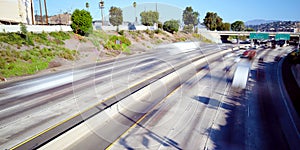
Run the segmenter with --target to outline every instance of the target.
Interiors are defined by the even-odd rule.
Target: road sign
[[[250,39],[269,39],[269,33],[250,33]]]
[[[290,40],[290,34],[276,34],[275,36],[275,40]]]

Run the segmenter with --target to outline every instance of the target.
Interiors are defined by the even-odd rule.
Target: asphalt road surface
[[[289,145],[286,137],[284,128],[280,122],[280,117],[284,112],[275,109],[283,109],[282,102],[282,97],[279,90],[277,80],[277,62],[274,60],[276,56],[281,56],[291,51],[291,47],[286,48],[268,49],[259,49],[257,58],[253,63],[247,89],[246,91],[241,91],[237,94],[230,87],[232,77],[232,73],[224,72],[224,68],[230,67],[231,71],[235,68],[234,56],[226,58],[219,62],[211,62],[208,64],[210,69],[201,71],[177,90],[166,98],[162,104],[153,109],[144,119],[138,122],[112,144],[108,149],[292,149]],[[264,62],[257,63],[259,57],[264,57]],[[299,141],[299,139],[291,139],[295,141]]]
[[[244,51],[228,52],[223,54],[219,57],[210,58],[206,57],[205,61],[199,62],[191,63],[193,71],[183,68],[132,94],[110,108],[98,114],[55,139],[42,147],[41,149],[147,149],[295,149],[293,143],[299,144],[299,135],[290,123],[289,117],[284,105],[284,97],[279,87],[280,81],[278,77],[278,56],[283,56],[292,51],[292,47],[281,47],[274,49],[257,49],[257,56],[252,62],[238,57]],[[252,65],[246,90],[239,90],[231,88],[231,84],[234,72],[238,63],[245,62],[252,63]],[[292,131],[297,136],[288,137]],[[180,80],[179,85],[173,83]]]
[[[3,84],[0,85],[0,149],[7,149],[35,136],[75,115],[80,113],[97,104],[101,104],[104,108],[127,96],[136,90],[131,88],[142,82],[147,81],[146,85],[162,77],[151,78],[165,70],[174,68],[177,64],[188,61],[206,54],[212,53],[223,50],[225,46],[215,45],[206,45],[204,44],[196,49],[187,49],[175,47],[164,47],[153,52],[135,56],[131,56],[127,58],[117,59],[113,61],[97,64],[65,71],[58,73],[39,77],[27,80]],[[117,96],[116,93],[122,93]],[[86,116],[82,116],[83,120]]]

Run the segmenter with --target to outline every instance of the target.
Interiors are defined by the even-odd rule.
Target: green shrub
[[[20,28],[21,34],[26,35],[28,33],[26,25],[22,23],[20,23]]]
[[[57,57],[65,58],[66,59],[71,60],[75,60],[77,56],[77,51],[73,50],[70,50],[63,47],[59,47],[57,46],[56,48],[48,49],[49,48],[38,49],[34,48],[30,50],[22,51],[10,50],[12,49],[1,50],[0,53],[1,57],[0,58],[0,73],[5,77],[18,76],[22,75],[33,74],[37,72],[38,71],[48,68],[48,65],[50,61]]]
[[[175,20],[168,20],[170,21],[166,21],[163,26],[163,29],[168,32],[173,33],[178,31],[179,27],[179,21]]]
[[[160,22],[158,22],[158,28],[161,29],[163,28],[163,24]]]
[[[154,29],[155,34],[162,34],[163,33],[160,29],[156,29],[155,31]]]
[[[178,42],[182,42],[187,40],[187,38],[183,37],[179,37],[175,39],[177,43]]]
[[[149,36],[150,38],[154,38],[154,32],[150,32]]]
[[[71,18],[72,22],[71,27],[73,29],[74,33],[82,35],[82,36],[86,34],[92,27],[92,17],[89,11],[76,9],[75,10],[72,14]]]
[[[8,44],[13,45],[15,44],[20,46],[21,45],[24,43],[25,43],[25,39],[24,39],[19,35],[21,34],[13,33],[0,33],[0,41],[1,41]]]
[[[123,36],[124,34],[124,30],[122,30],[118,32],[118,34]]]
[[[57,32],[51,32],[48,34],[56,39],[63,41],[71,38],[70,34],[68,32],[64,32],[61,31]]]
[[[128,46],[132,45],[131,44],[130,40],[123,36],[118,36],[114,35],[112,36],[111,36],[109,40],[108,40],[104,46],[106,49],[115,50],[120,50],[126,52],[130,51],[128,47]],[[118,39],[121,43],[120,44],[116,44],[116,42]]]
[[[193,33],[193,25],[191,24],[189,25],[185,25],[183,29],[183,32],[186,33]]]
[[[118,36],[114,35],[108,40],[111,41],[115,42],[117,40],[121,41],[121,43],[126,44],[128,46],[132,45],[131,44],[131,41],[124,36]]]

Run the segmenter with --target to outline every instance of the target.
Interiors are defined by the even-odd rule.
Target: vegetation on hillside
[[[26,26],[21,26],[21,32],[15,33],[0,33],[0,77],[4,77],[7,78],[15,76],[20,76],[34,74],[39,71],[49,68],[60,66],[62,64],[54,64],[58,58],[74,61],[80,57],[78,51],[67,49],[65,45],[66,40],[73,38],[78,40],[78,42],[85,42],[90,41],[99,50],[106,50],[108,56],[114,56],[122,52],[129,54],[131,53],[130,47],[134,41],[148,48],[152,48],[152,44],[160,44],[164,42],[168,43],[173,42],[179,42],[189,40],[200,40],[206,42],[211,42],[203,37],[199,34],[193,34],[181,32],[178,32],[179,24],[177,20],[172,20],[165,22],[164,29],[172,33],[171,35],[161,29],[140,31],[126,31],[112,32],[108,33],[103,31],[94,31],[87,35],[83,36],[69,32],[54,32],[48,33],[44,32],[40,33],[27,32]],[[150,45],[146,44],[148,41]]]
[[[130,53],[130,49],[127,47],[131,45],[131,42],[124,36],[118,36],[114,35],[112,36],[111,36],[104,46],[106,48],[112,50],[120,50],[127,53]]]
[[[75,50],[70,50],[62,47],[50,48],[43,48],[41,49],[35,48],[28,50],[23,51],[15,50],[12,49],[8,47],[6,49],[2,50],[0,50],[0,74],[4,77],[20,76],[25,75],[33,74],[41,70],[48,68],[49,64],[53,59],[57,57],[64,58],[70,60],[75,60],[77,54]]]
[[[56,58],[63,58],[69,60],[75,60],[78,54],[75,50],[71,50],[64,47],[64,41],[71,38],[72,33],[68,32],[34,33],[28,32],[25,25],[21,24],[20,28],[21,32],[17,33],[0,33],[0,76],[5,77],[19,76],[33,74],[41,70],[45,69],[49,67],[49,63]]]

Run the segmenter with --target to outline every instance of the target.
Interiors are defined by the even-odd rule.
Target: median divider
[[[158,82],[162,83],[167,86],[165,93],[168,94],[178,87],[181,83],[185,81],[201,69],[202,64],[206,63],[206,59],[211,59],[209,60],[217,59],[224,54],[232,51],[234,49],[225,50],[204,55],[200,55],[190,60],[185,61],[171,68],[168,68],[147,79],[119,92],[109,97],[104,100],[80,113],[77,114],[39,133],[11,148],[12,149],[34,149],[38,148],[42,146],[48,142],[63,134],[80,124],[89,119],[94,117],[94,116],[120,102],[122,102],[122,106],[126,106],[126,108],[119,107],[119,111],[122,111],[123,109],[127,110],[128,107],[135,106],[138,104],[137,101],[133,101],[123,104],[123,100],[129,99],[138,94],[142,97],[138,98],[143,100],[150,95],[148,93],[144,95],[143,90],[150,84],[154,84]],[[142,110],[146,111],[150,109],[149,104],[152,106],[160,101],[160,100],[167,95],[157,96],[152,95],[151,101],[140,101],[148,105],[143,108]],[[160,88],[156,88],[153,90],[160,90]],[[128,93],[129,90],[132,93]],[[155,99],[153,102],[153,98]]]

